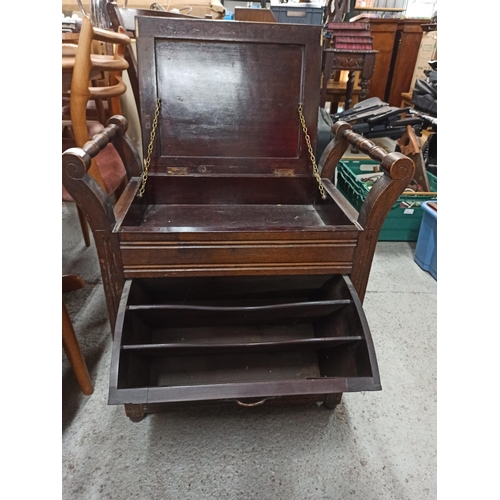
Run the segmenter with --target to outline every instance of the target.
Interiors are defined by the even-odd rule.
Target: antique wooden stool
[[[381,390],[373,343],[362,305],[378,235],[386,215],[413,175],[414,163],[401,153],[388,153],[353,132],[347,123],[334,124],[334,137],[317,166],[314,158],[321,75],[321,26],[137,17],[139,84],[145,167],[136,164],[134,155],[128,154],[127,167],[132,178],[114,208],[87,173],[91,158],[111,140],[120,151],[128,151],[125,119],[115,116],[104,132],[82,148],[63,153],[63,180],[68,190],[87,214],[99,255],[114,340],[110,375],[109,404],[123,404],[130,419],[139,420],[147,413],[184,403],[235,403],[245,406],[293,400],[323,402],[326,407],[335,408],[343,392]],[[379,161],[385,174],[372,188],[359,214],[333,184],[336,165],[350,144]]]

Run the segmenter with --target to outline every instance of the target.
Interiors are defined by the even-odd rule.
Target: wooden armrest
[[[354,132],[348,123],[339,121],[332,125],[334,138],[326,148],[320,160],[321,177],[329,180],[333,178],[336,167],[350,143],[374,160],[380,163],[384,175],[372,186],[359,211],[357,222],[363,230],[359,238],[351,278],[361,300],[364,298],[373,256],[380,231],[389,212],[414,175],[415,169],[414,161],[401,153],[393,152],[389,153],[369,140]]]
[[[332,179],[337,165],[348,148],[349,144],[353,145],[359,150],[366,154],[372,159],[380,163],[383,171],[393,180],[400,180],[410,175],[408,182],[412,178],[414,171],[414,165],[413,161],[403,154],[395,152],[389,153],[369,140],[358,134],[353,131],[351,125],[345,122],[339,121],[332,125],[332,131],[335,136],[325,149],[319,163],[322,178],[327,178]]]
[[[371,141],[356,133],[350,127],[345,127],[346,122],[337,122],[332,126],[332,130],[335,135],[346,140],[352,145],[362,152],[366,154],[373,160],[380,162],[383,171],[393,180],[403,180],[407,178],[406,186],[414,175],[415,167],[414,163],[411,159],[399,152],[393,152],[389,153],[381,147],[376,145]]]
[[[78,203],[79,193],[81,189],[94,191],[93,195],[102,200],[107,196],[93,179],[89,179],[90,175],[86,175],[91,167],[92,159],[112,141],[122,160],[127,173],[127,178],[140,177],[142,173],[142,162],[134,146],[126,134],[128,124],[126,119],[120,115],[114,115],[107,121],[107,125],[101,133],[95,135],[80,148],[71,148],[65,151],[62,156],[63,164],[63,183],[70,194]],[[83,204],[85,197],[81,197]],[[85,189],[81,186],[85,184]]]
[[[94,135],[92,139],[84,144],[82,148],[74,147],[63,152],[62,157],[62,173],[63,183],[66,188],[75,201],[82,207],[86,198],[82,193],[88,191],[92,191],[92,197],[99,199],[100,203],[107,205],[107,197],[103,190],[91,175],[87,175],[92,163],[92,159],[97,156],[119,132],[122,136],[127,128],[127,122],[124,117],[116,115],[109,119],[106,127],[101,133]],[[109,206],[105,209],[109,214]]]

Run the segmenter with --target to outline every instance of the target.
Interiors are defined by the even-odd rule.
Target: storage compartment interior
[[[311,380],[332,377],[373,377],[366,339],[367,328],[360,316],[360,310],[350,288],[342,276],[312,276],[267,276],[145,279],[129,281],[129,293],[121,331],[118,388],[161,387],[254,382],[277,380]]]
[[[354,224],[327,192],[327,200],[320,199],[315,179],[311,177],[230,176],[152,175],[147,180],[145,198],[135,198],[131,204],[121,228],[139,227],[145,231],[160,231],[164,229],[179,231],[194,231],[213,228],[223,231],[234,231],[239,229],[266,228],[272,230],[314,228],[328,227],[338,229],[355,228]]]

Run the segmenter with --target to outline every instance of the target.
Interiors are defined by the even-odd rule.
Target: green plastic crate
[[[378,241],[417,241],[423,215],[422,202],[436,200],[438,196],[417,196],[409,194],[400,196],[388,214],[380,233]],[[362,205],[369,191],[368,187],[356,175],[373,172],[373,167],[380,164],[372,160],[342,160],[337,167],[337,181],[336,186],[358,211]],[[428,172],[431,191],[437,193],[437,177]]]

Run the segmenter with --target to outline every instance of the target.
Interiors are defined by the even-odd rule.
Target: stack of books
[[[327,24],[326,31],[330,34],[331,40],[331,47],[335,49],[350,50],[373,50],[373,38],[371,35],[370,24],[363,22],[332,22]]]

